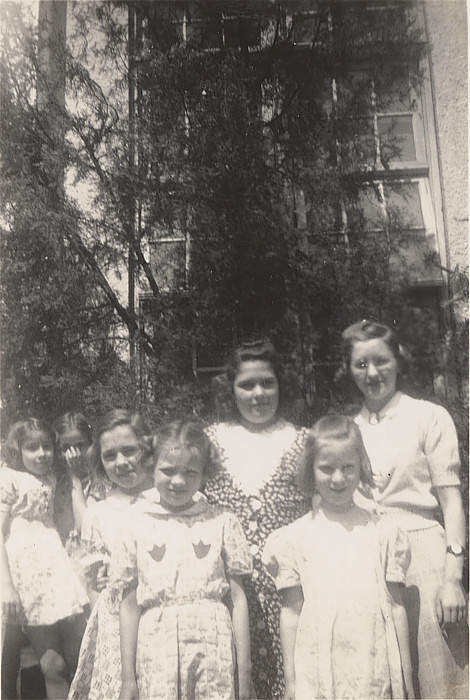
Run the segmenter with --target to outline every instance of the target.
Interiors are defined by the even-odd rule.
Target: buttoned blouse
[[[385,508],[399,508],[404,510],[401,527],[410,530],[426,526],[424,520],[428,520],[431,526],[434,522],[435,512],[439,505],[435,488],[460,485],[459,472],[460,463],[456,430],[450,415],[443,407],[424,400],[417,400],[398,391],[383,409],[370,420],[371,414],[365,406],[354,419],[361,432],[377,486],[377,500]]]

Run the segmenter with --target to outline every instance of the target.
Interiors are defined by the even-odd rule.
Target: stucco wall
[[[446,232],[447,262],[452,269],[458,264],[461,269],[468,267],[468,105],[467,7],[465,0],[424,0],[423,4],[430,48],[431,79],[432,83],[441,179],[443,216]]]

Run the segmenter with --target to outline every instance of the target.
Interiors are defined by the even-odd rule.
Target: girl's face
[[[119,425],[109,431],[103,432],[100,438],[100,453],[103,466],[110,480],[124,491],[132,491],[143,484],[147,477],[147,473],[141,464],[143,454],[139,441],[132,428],[128,425]]]
[[[322,505],[330,510],[339,511],[347,510],[353,503],[353,495],[360,481],[361,463],[354,437],[338,442],[326,442],[321,443],[315,457],[313,466],[314,472],[315,486],[322,499]]]
[[[370,410],[378,411],[385,406],[395,393],[399,367],[397,359],[387,344],[382,338],[354,342],[351,352],[350,369],[352,377],[365,399],[365,403]]]
[[[61,456],[64,462],[66,462],[68,457],[81,457],[84,459],[74,459],[74,471],[79,478],[85,478],[88,474],[84,457],[87,450],[90,445],[89,439],[77,428],[73,428],[66,431],[60,435],[59,442]]]
[[[267,424],[272,424],[275,420],[279,403],[279,387],[278,380],[269,362],[260,360],[241,362],[234,383],[234,393],[236,405],[241,418],[241,422],[250,425],[259,426]]]
[[[175,512],[184,510],[192,505],[194,495],[201,489],[203,478],[204,464],[202,456],[194,450],[174,447],[161,455],[156,465],[154,478],[156,487],[160,495],[160,502],[162,506],[171,511]]]
[[[29,472],[37,476],[42,476],[49,472],[53,466],[54,458],[54,449],[52,437],[46,433],[41,431],[32,431],[29,435],[23,442],[21,446],[21,457],[24,468]]]

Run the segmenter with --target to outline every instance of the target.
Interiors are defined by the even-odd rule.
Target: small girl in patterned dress
[[[53,523],[53,502],[56,483],[54,441],[50,427],[41,420],[31,418],[19,422],[11,428],[6,441],[4,453],[8,464],[0,469],[2,526],[2,610],[5,620],[20,623],[39,660],[46,684],[47,698],[65,698],[76,667],[80,645],[86,622],[83,611],[88,602],[87,594],[80,583]]]
[[[122,601],[120,617],[123,686],[120,697],[127,700],[141,699],[164,700],[199,698],[212,699],[234,698],[237,684],[239,698],[251,697],[251,670],[248,607],[242,581],[243,576],[251,573],[251,557],[239,522],[233,514],[212,507],[199,491],[204,480],[215,472],[218,464],[213,460],[211,443],[199,424],[175,422],[160,430],[155,441],[155,487],[133,509],[132,517],[128,519],[118,559],[120,581],[129,588]]]

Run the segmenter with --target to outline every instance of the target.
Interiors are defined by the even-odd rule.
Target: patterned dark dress
[[[207,429],[207,433],[219,452],[222,462],[222,469],[216,477],[208,481],[204,490],[210,503],[234,512],[241,523],[253,557],[253,575],[245,579],[245,589],[249,606],[252,661],[252,675],[257,697],[261,699],[282,698],[284,693],[284,684],[279,629],[280,601],[273,582],[262,566],[261,555],[267,537],[272,531],[297,519],[309,511],[311,504],[299,491],[293,481],[298,461],[304,447],[307,429],[297,429],[281,420],[261,437],[264,467],[267,478],[250,486],[249,477],[242,482],[236,478],[230,455],[242,458],[254,436],[236,423],[213,425]],[[256,455],[247,466],[255,474],[257,469]],[[271,441],[276,444],[272,453],[267,447]],[[278,463],[269,465],[269,459],[274,459]]]

